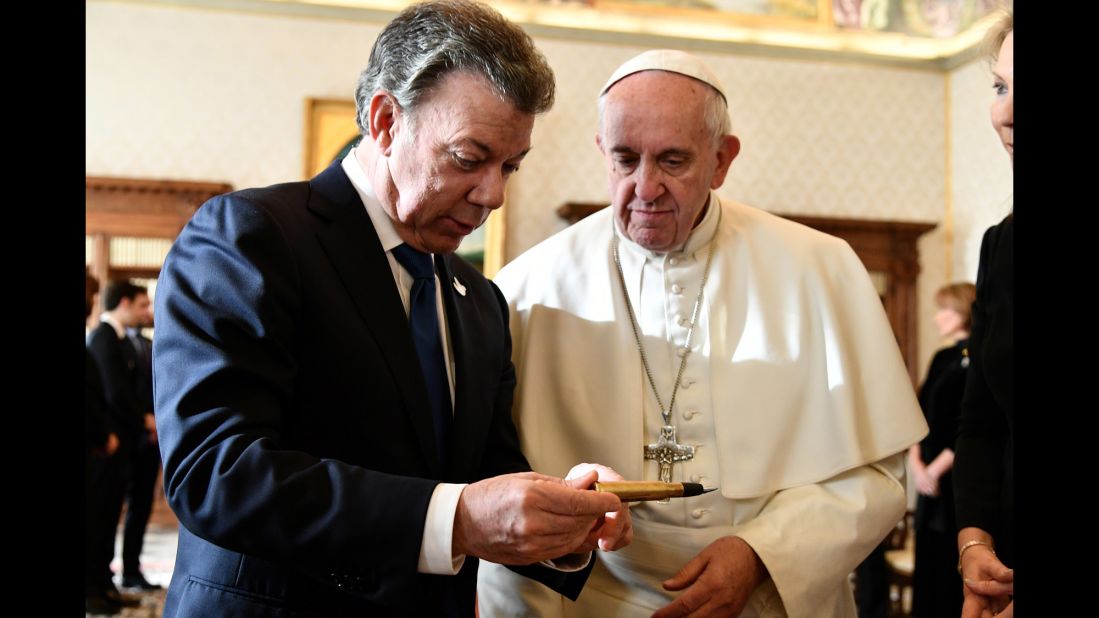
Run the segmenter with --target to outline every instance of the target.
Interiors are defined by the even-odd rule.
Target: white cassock
[[[674,464],[672,480],[698,482],[721,491],[662,504],[650,502],[633,507],[634,542],[618,552],[598,552],[597,565],[576,603],[498,565],[482,562],[478,588],[480,616],[648,616],[680,594],[663,591],[661,584],[715,539],[732,534],[745,539],[765,564],[771,577],[754,591],[742,616],[856,616],[848,576],[905,513],[904,450],[928,433],[911,384],[878,297],[861,262],[845,242],[754,208],[726,201],[708,211],[681,252],[653,253],[622,237],[613,226],[609,207],[537,245],[500,271],[495,280],[508,299],[518,384],[514,412],[523,450],[535,471],[562,476],[579,461],[609,464],[629,480],[658,480],[658,463],[644,459],[644,445],[656,442],[662,421],[638,353],[611,253],[611,236],[617,233],[623,270],[657,388],[667,405],[689,326],[711,239],[715,253],[673,417],[679,442],[697,446],[694,460]]]

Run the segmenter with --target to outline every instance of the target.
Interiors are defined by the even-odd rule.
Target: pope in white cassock
[[[844,241],[716,195],[741,144],[730,132],[726,98],[719,81],[699,59],[679,51],[657,50],[633,58],[614,73],[601,93],[598,146],[606,161],[612,205],[538,245],[504,268],[494,279],[509,300],[518,385],[514,410],[524,452],[535,470],[563,476],[575,461],[602,461],[629,479],[687,481],[721,489],[702,496],[644,503],[633,507],[634,542],[616,553],[600,552],[589,582],[576,603],[495,564],[481,565],[478,592],[481,616],[739,616],[855,617],[856,611],[847,577],[905,513],[904,452],[928,432],[878,297],[862,264]]]

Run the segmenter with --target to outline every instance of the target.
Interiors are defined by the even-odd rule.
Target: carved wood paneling
[[[99,280],[102,290],[112,278],[156,278],[159,274],[159,266],[124,264],[112,264],[110,258],[110,237],[158,238],[173,240],[198,208],[208,199],[232,190],[232,185],[225,183],[87,176],[86,181],[86,235],[93,237],[93,255],[89,270]],[[93,325],[98,318],[98,307],[92,314]]]
[[[210,198],[232,190],[231,184],[220,183],[101,177],[86,177],[86,234],[94,235],[145,237],[174,239],[199,206]]]

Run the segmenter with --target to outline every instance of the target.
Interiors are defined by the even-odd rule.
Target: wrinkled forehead
[[[619,121],[638,124],[633,129],[648,131],[658,129],[653,123],[683,125],[687,127],[704,125],[707,99],[712,97],[712,91],[706,84],[679,74],[655,70],[635,73],[619,81],[599,100],[604,123]]]

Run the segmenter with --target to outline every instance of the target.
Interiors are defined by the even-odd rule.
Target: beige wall
[[[984,230],[1007,215],[1012,210],[1013,182],[1012,167],[1008,156],[991,126],[989,110],[994,98],[991,73],[986,62],[978,61],[961,67],[951,74],[950,138],[952,146],[953,209],[955,228],[955,250],[952,261],[954,278],[975,280],[978,263],[980,244]]]
[[[991,74],[985,61],[978,60],[959,67],[947,76],[949,96],[947,102],[950,203],[943,205],[940,227],[924,236],[920,246],[922,272],[919,287],[921,325],[920,338],[921,367],[926,368],[935,350],[943,344],[931,326],[931,317],[935,311],[934,294],[939,287],[953,281],[975,281],[978,266],[980,243],[985,230],[1002,219],[1012,209],[1013,177],[1011,163],[990,124],[989,109],[994,97]]]
[[[87,87],[86,102],[86,174],[230,182],[237,188],[270,184],[302,178],[304,99],[309,96],[351,98],[356,79],[364,65],[380,26],[330,20],[304,19],[175,8],[91,2],[86,4]]]
[[[769,210],[785,213],[928,221],[938,217],[944,200],[945,146],[942,75],[934,72],[867,67],[819,61],[802,61],[700,53],[720,78],[728,93],[734,130],[741,138],[743,148],[719,194]],[[602,160],[593,142],[598,123],[594,104],[602,85],[617,66],[646,48],[542,39],[539,43],[557,73],[560,91],[559,102],[535,127],[535,148],[511,192],[508,252],[512,257],[565,225],[552,212],[565,201],[605,201],[607,197]]]
[[[921,243],[924,273],[921,277],[921,355],[924,367],[937,343],[930,328],[931,292],[947,280],[948,262],[955,278],[974,274],[981,231],[1008,212],[1012,174],[986,118],[992,89],[984,66],[976,62],[949,73],[819,61],[708,53],[699,54],[713,66],[729,93],[734,129],[744,145],[720,194],[772,211],[797,214],[941,222],[947,210],[947,151],[951,152],[953,239],[941,226]],[[86,174],[223,181],[240,188],[298,179],[302,177],[304,106],[305,97],[349,98],[381,24],[90,1],[87,5]],[[553,211],[565,201],[604,201],[607,197],[601,159],[595,146],[595,99],[604,80],[618,64],[645,48],[538,36],[536,40],[558,75],[558,104],[535,124],[534,149],[509,188],[507,258],[513,257],[564,226]]]

